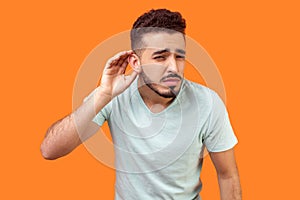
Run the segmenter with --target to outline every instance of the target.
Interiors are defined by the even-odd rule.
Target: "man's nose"
[[[168,58],[167,68],[168,72],[173,72],[178,73],[178,69],[176,59],[174,56],[170,56],[169,60]]]

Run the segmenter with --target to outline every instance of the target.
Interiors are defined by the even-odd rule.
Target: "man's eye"
[[[153,58],[157,60],[164,59],[166,58],[164,56],[157,56]]]
[[[185,56],[183,56],[177,55],[176,58],[183,59],[185,59]]]

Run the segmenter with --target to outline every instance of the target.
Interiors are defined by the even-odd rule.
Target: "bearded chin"
[[[145,76],[147,75],[143,73],[141,74],[144,82],[150,89],[160,96],[166,98],[175,98],[177,94],[176,93],[174,90],[175,88],[175,86],[172,86],[167,89],[166,87],[162,86],[158,85],[160,84],[152,83],[154,82],[150,80],[149,77]],[[165,89],[160,89],[159,87],[163,87]],[[165,91],[160,91],[163,90]]]
[[[171,89],[171,86],[167,91],[163,91],[163,92],[158,89],[159,85],[152,83],[146,83],[147,86],[153,91],[160,96],[166,98],[174,98],[176,97],[176,93]],[[172,88],[174,88],[173,86]]]

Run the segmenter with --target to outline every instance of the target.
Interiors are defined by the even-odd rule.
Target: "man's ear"
[[[141,73],[142,69],[140,64],[140,60],[138,56],[135,54],[131,54],[128,58],[128,62],[133,70],[137,72],[138,74]]]

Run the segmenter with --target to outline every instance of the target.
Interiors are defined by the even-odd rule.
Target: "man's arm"
[[[85,102],[75,111],[69,115],[60,120],[56,122],[48,128],[46,135],[41,145],[41,150],[42,156],[46,159],[52,160],[66,155],[91,136],[99,130],[99,126],[91,121],[99,111],[110,101],[111,97],[108,95],[100,91],[96,91],[94,95]]]
[[[226,151],[220,152],[211,152],[209,153],[212,161],[216,169],[217,173],[220,190],[221,200],[240,200],[242,199],[240,182],[239,177],[238,171],[236,163],[233,149],[231,149]]]
[[[116,96],[124,91],[133,81],[137,77],[137,72],[133,71],[129,76],[125,76],[125,71],[128,64],[128,58],[132,55],[133,51],[125,51],[117,54],[109,60],[104,68],[100,85],[91,97],[86,101],[74,112],[50,126],[41,145],[41,150],[42,156],[46,159],[55,159],[63,156],[69,153],[85,140],[94,134],[100,127],[92,121],[98,112]]]

